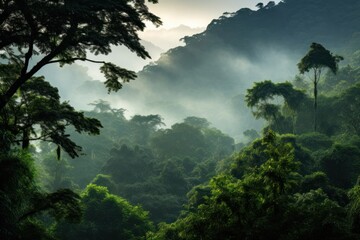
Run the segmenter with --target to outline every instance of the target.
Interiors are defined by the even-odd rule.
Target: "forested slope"
[[[242,106],[243,97],[247,88],[251,87],[253,82],[267,79],[271,79],[276,82],[281,81],[292,80],[297,72],[296,65],[308,47],[313,42],[318,42],[335,52],[346,57],[359,47],[360,17],[360,2],[353,0],[338,1],[314,0],[286,0],[276,5],[266,4],[259,10],[241,9],[234,13],[225,14],[218,19],[212,21],[204,32],[193,36],[185,37],[186,46],[172,49],[162,55],[158,61],[145,67],[143,71],[139,71],[139,79],[126,86],[120,99],[131,106],[136,106],[144,111],[159,113],[166,118],[182,119],[190,115],[199,115],[207,118],[217,127],[234,136],[249,128],[260,127],[261,123],[256,124],[250,120],[251,116],[248,110]]]

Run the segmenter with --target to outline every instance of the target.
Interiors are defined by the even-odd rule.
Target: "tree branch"
[[[36,65],[32,67],[32,69],[25,74],[21,75],[17,80],[15,80],[8,90],[1,96],[0,97],[0,110],[2,110],[11,98],[22,85],[51,60],[67,48],[71,42],[73,36],[76,31],[78,26],[78,22],[72,22],[68,32],[67,34],[59,45],[55,48],[47,55],[40,60]]]
[[[63,63],[77,61],[86,61],[99,64],[104,64],[107,62],[103,61],[98,61],[90,59],[84,58],[72,58],[70,59],[61,59],[49,61],[47,64],[59,63]]]
[[[34,20],[27,4],[24,0],[19,0],[17,1],[16,1],[19,6],[20,10],[23,14],[25,18],[25,19],[29,26],[31,30],[30,37],[28,43],[29,44],[27,53],[25,54],[25,58],[24,65],[21,71],[21,76],[26,74],[29,64],[30,58],[32,57],[33,53],[34,44],[34,40],[37,34],[37,28],[35,24]]]

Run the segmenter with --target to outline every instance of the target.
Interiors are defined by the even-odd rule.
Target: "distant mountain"
[[[360,0],[285,0],[276,5],[271,3],[256,11],[245,8],[233,13],[224,15],[210,23],[204,32],[184,38],[186,46],[174,48],[163,54],[158,61],[145,67],[139,74],[139,78],[125,87],[121,95],[124,103],[132,105],[143,111],[161,113],[164,117],[181,118],[190,115],[196,115],[208,118],[217,127],[233,135],[239,134],[247,128],[258,127],[260,123],[255,123],[249,111],[244,105],[243,98],[247,88],[251,87],[254,81],[261,81],[265,79],[280,81],[291,80],[297,72],[296,64],[307,51],[312,42],[318,42],[334,52],[347,56],[360,45]]]
[[[335,53],[348,57],[356,49],[360,49],[360,0],[286,0],[276,5],[268,4],[259,10],[241,9],[234,13],[228,13],[212,21],[203,32],[184,38],[185,46],[173,48],[162,54],[158,61],[151,63],[138,73],[138,79],[124,86],[122,90],[115,94],[108,95],[102,84],[86,76],[74,85],[73,78],[78,78],[86,71],[76,66],[72,77],[70,70],[66,68],[59,71],[58,75],[51,71],[47,74],[50,79],[59,79],[55,85],[61,87],[60,92],[66,95],[65,99],[71,99],[71,103],[82,109],[88,108],[87,104],[100,98],[109,101],[116,107],[127,108],[127,115],[142,114],[161,114],[168,125],[192,115],[207,118],[213,125],[235,137],[240,137],[244,130],[252,128],[260,129],[262,123],[254,120],[249,109],[245,106],[244,97],[247,88],[251,87],[254,81],[261,81],[267,79],[278,81],[292,80],[298,72],[296,65],[305,54],[312,42],[319,42]],[[110,59],[123,66],[133,61],[126,55],[116,49]],[[69,86],[64,86],[59,80],[70,77]]]
[[[146,31],[140,33],[141,38],[156,44],[158,46],[159,46],[164,49],[168,50],[172,48],[179,46],[185,44],[179,40],[186,36],[191,36],[198,33],[202,32],[206,29],[204,28],[192,28],[188,26],[182,25],[179,26],[174,28],[167,29],[163,28],[161,28],[150,30],[144,30]]]

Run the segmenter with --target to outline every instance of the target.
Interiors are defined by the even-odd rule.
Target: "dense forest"
[[[247,119],[257,124],[246,123],[233,131],[242,130],[242,138],[236,140],[209,119],[195,114],[187,116],[168,126],[162,114],[137,114],[127,117],[125,108],[119,108],[104,99],[86,99],[90,110],[80,111],[61,98],[61,92],[37,72],[51,64],[70,65],[78,61],[90,61],[100,65],[106,79],[105,87],[110,92],[122,91],[123,84],[136,79],[136,73],[111,63],[86,58],[89,52],[98,55],[111,53],[111,45],[124,45],[144,59],[149,57],[137,34],[145,28],[144,21],[150,21],[157,25],[161,24],[160,19],[150,12],[144,1],[113,1],[79,0],[53,1],[44,0],[14,1],[4,0],[0,4],[0,239],[49,239],[200,240],[324,239],[345,240],[360,239],[360,80],[359,12],[360,3],[356,1],[290,0],[257,4],[257,10],[242,9],[235,13],[228,13],[210,23],[205,32],[191,37],[185,37],[186,46],[173,49],[162,55],[159,61],[146,67],[137,75],[143,80],[142,87],[147,87],[146,79],[153,79],[152,85],[147,91],[175,88],[179,91],[193,87],[193,93],[200,89],[197,98],[219,91],[222,96],[236,96],[231,103],[240,119],[239,124]],[[285,81],[269,80],[271,76],[248,82],[235,89],[227,68],[214,58],[219,49],[230,49],[233,55],[248,57],[255,65],[263,55],[256,49],[263,49],[265,43],[271,49],[294,49],[290,58],[296,58],[293,68],[297,71]],[[209,73],[190,78],[198,64],[204,65],[199,72],[207,66]],[[222,109],[210,103],[213,112],[222,115]],[[145,101],[134,88],[126,94],[132,94]],[[223,79],[210,87],[214,78]],[[97,87],[100,82],[93,82],[93,87]]]

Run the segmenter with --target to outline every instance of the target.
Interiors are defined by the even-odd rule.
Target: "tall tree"
[[[301,60],[298,64],[298,68],[301,74],[303,74],[312,70],[314,75],[312,80],[314,88],[314,131],[318,130],[317,129],[317,104],[318,88],[318,84],[321,78],[322,69],[326,68],[330,69],[335,75],[338,70],[338,65],[339,61],[343,60],[343,57],[336,55],[334,55],[320,44],[316,43],[312,43],[308,52]]]
[[[71,64],[78,60],[103,64],[101,70],[106,78],[105,84],[109,91],[118,91],[123,85],[119,82],[119,78],[126,82],[132,80],[136,77],[135,73],[108,62],[88,59],[87,52],[106,55],[111,52],[111,45],[124,45],[140,57],[145,58],[150,57],[139,41],[138,31],[142,31],[145,27],[144,21],[149,21],[157,25],[161,24],[160,19],[149,11],[145,1],[133,0],[118,1],[112,0],[104,1],[87,0],[0,0],[0,47],[2,64],[15,64],[20,70],[15,74],[16,78],[7,89],[0,92],[0,109],[4,108],[18,89],[43,67],[50,63]],[[37,55],[38,62],[32,64],[31,60]],[[157,3],[157,0],[148,0],[148,2]],[[0,81],[5,81],[2,77]]]

